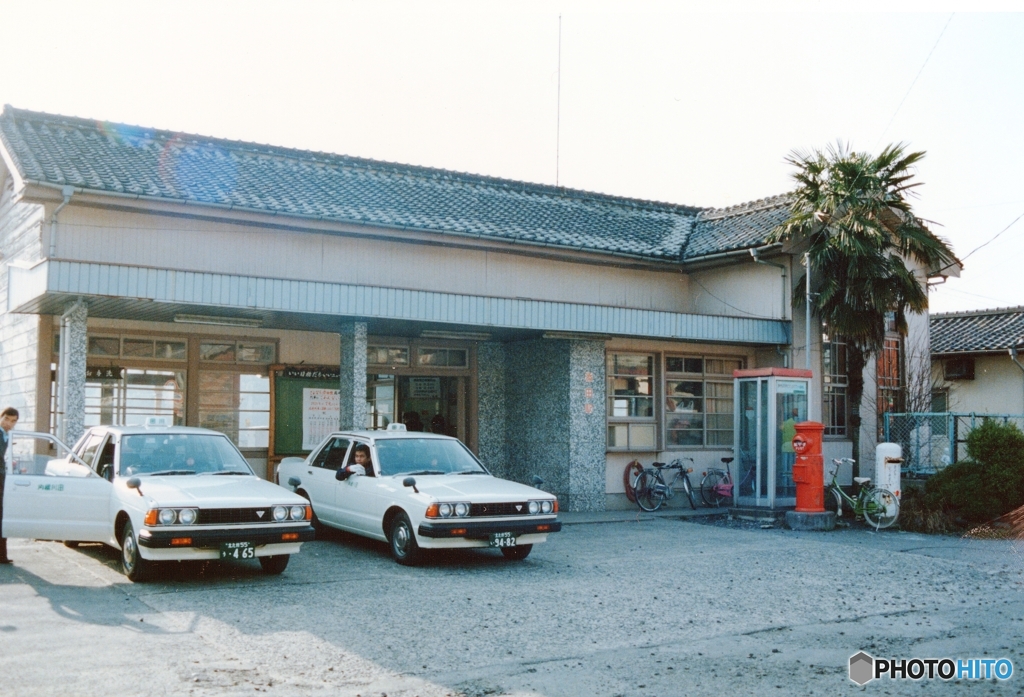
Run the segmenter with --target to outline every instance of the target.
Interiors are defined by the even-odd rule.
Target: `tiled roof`
[[[1024,307],[1016,307],[958,313],[934,314],[930,316],[930,338],[932,354],[1004,352],[1013,347],[1024,347]]]
[[[788,217],[791,198],[787,195],[780,195],[721,209],[705,209],[699,214],[697,223],[685,249],[684,259],[690,259],[716,253],[745,249],[763,244],[768,234]]]
[[[785,213],[784,205],[774,198],[726,209],[708,209],[610,196],[556,187],[324,153],[304,151],[21,110],[6,106],[0,117],[0,138],[23,179],[58,186],[69,185],[94,192],[144,197],[375,226],[405,228],[670,261],[756,246]]]

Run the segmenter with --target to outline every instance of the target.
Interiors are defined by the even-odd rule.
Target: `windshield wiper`
[[[484,475],[489,474],[485,471],[481,470],[465,470],[454,473],[461,475]]]
[[[247,472],[237,471],[219,471],[215,472],[207,473],[214,476],[238,475],[239,476],[248,476],[251,474]]]
[[[409,475],[442,475],[447,473],[440,470],[421,470],[419,471],[407,472],[402,474]]]
[[[166,471],[161,471],[149,473],[150,476],[160,476],[183,475],[193,475],[197,473],[193,470],[164,470]]]

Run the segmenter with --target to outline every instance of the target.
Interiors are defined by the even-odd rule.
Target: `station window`
[[[654,405],[654,355],[648,354],[609,353],[607,357],[607,390],[608,448],[619,450],[656,450],[657,438]]]
[[[665,360],[665,376],[664,383],[666,448],[670,449],[691,446],[731,446],[733,442],[733,421],[734,401],[732,375],[733,371],[743,367],[742,359],[695,356],[682,356],[668,355]]]
[[[825,435],[847,436],[848,392],[847,345],[841,337],[824,334],[822,338],[823,374],[823,418]]]

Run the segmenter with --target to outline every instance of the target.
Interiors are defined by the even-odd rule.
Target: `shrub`
[[[968,459],[948,466],[927,482],[923,507],[930,511],[946,510],[966,522],[979,523],[994,519],[1024,505],[1024,434],[1013,424],[1005,424],[987,419],[967,436]]]

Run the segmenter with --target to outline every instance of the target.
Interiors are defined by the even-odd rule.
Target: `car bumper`
[[[173,530],[155,530],[145,529],[139,533],[138,546],[150,549],[160,549],[219,548],[222,543],[237,542],[250,542],[257,546],[281,544],[294,545],[301,542],[312,541],[315,537],[315,531],[311,526],[299,527],[269,527],[234,529],[196,530],[179,529]],[[284,535],[298,535],[298,538],[285,538]],[[185,538],[189,539],[189,543],[180,543]]]
[[[519,520],[513,521],[482,521],[478,522],[462,520],[453,522],[425,522],[420,524],[417,530],[418,536],[422,538],[445,539],[461,538],[471,540],[487,540],[490,534],[497,533],[510,532],[517,536],[538,534],[543,535],[560,531],[562,526],[561,522],[555,519],[543,519],[526,521]]]

